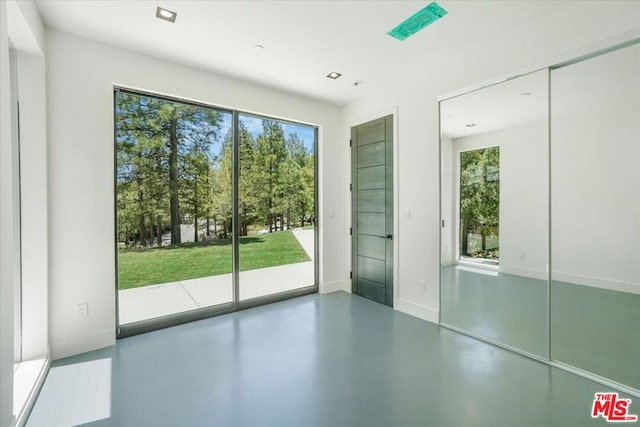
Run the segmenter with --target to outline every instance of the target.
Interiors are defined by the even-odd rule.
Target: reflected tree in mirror
[[[476,150],[460,152],[460,258],[490,264],[497,265],[499,261],[499,213],[500,191],[500,176],[499,169],[500,157],[499,146]]]

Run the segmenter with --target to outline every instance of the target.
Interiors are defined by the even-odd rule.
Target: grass
[[[148,249],[142,252],[120,251],[118,256],[119,282],[119,289],[125,289],[231,273],[232,269],[232,248],[230,239],[206,242],[188,243],[178,246]],[[309,258],[291,231],[282,231],[273,233],[240,238],[240,270],[242,271],[308,261]]]

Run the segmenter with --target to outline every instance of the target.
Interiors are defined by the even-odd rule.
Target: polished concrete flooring
[[[444,323],[506,345],[517,348],[546,359],[549,353],[549,337],[548,288],[547,281],[471,268],[462,268],[451,265],[441,267],[442,278],[441,295],[441,319]]]
[[[478,269],[447,266],[442,268],[441,306],[441,319],[443,323],[471,333],[524,351],[545,359],[549,359],[584,370],[640,390],[640,295],[556,281],[551,282],[549,299],[547,281],[501,273],[492,274]]]
[[[390,426],[513,426],[526,427],[607,425],[603,419],[590,418],[594,393],[611,390],[604,386],[506,350],[398,312],[387,307],[343,292],[325,295],[311,295],[120,340],[112,347],[54,362],[27,425],[31,427],[80,425],[91,426]],[[640,404],[633,400],[630,413],[640,414]]]

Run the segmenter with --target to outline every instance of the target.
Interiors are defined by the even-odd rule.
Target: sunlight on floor
[[[112,361],[111,357],[96,360],[54,367],[50,369],[47,379],[47,387],[57,395],[55,411],[47,411],[48,416],[55,413],[55,417],[49,417],[45,420],[37,419],[39,413],[33,413],[29,421],[35,425],[62,426],[82,425],[111,417]]]

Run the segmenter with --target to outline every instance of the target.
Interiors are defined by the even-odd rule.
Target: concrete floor
[[[362,298],[341,292],[327,295],[316,294],[123,339],[112,347],[54,362],[27,425],[31,427],[80,425],[93,426],[297,426],[464,426],[575,427],[607,425],[603,418],[592,419],[590,415],[594,394],[609,388],[547,365],[404,314]],[[640,413],[635,400],[630,413]]]
[[[463,269],[452,266],[444,266],[440,269],[442,273],[441,300],[441,322],[489,339],[517,348],[546,359],[549,355],[548,298],[548,289],[546,281],[517,276],[503,273],[498,274],[472,268]]]
[[[501,273],[493,275],[447,266],[442,268],[441,305],[441,322],[541,357],[570,365],[636,389],[640,389],[640,295],[555,281],[551,282],[551,328],[549,328],[548,285],[546,281]]]

